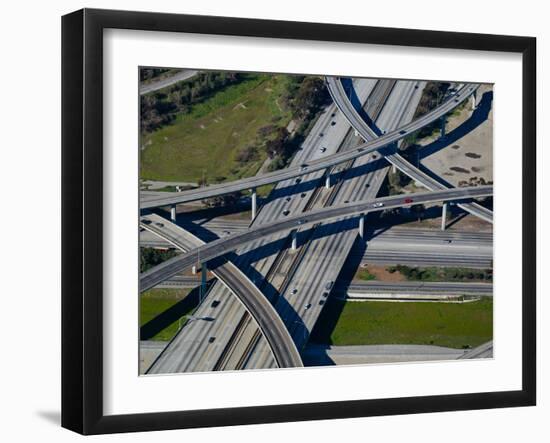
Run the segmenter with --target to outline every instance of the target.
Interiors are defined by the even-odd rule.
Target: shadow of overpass
[[[199,287],[196,287],[185,297],[177,302],[169,308],[159,314],[140,327],[140,340],[150,340],[160,332],[172,324],[180,319],[184,315],[189,313],[198,306],[200,292]],[[211,285],[212,281],[208,281],[208,285]]]
[[[447,134],[443,138],[439,138],[433,142],[422,147],[418,146],[415,147],[414,152],[411,152],[411,158],[416,158],[417,154],[419,160],[423,159],[445,148],[459,140],[467,134],[475,129],[487,120],[492,107],[493,95],[493,91],[488,91],[483,94],[476,108],[468,119]]]

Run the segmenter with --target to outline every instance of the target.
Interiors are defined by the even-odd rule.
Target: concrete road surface
[[[153,81],[149,83],[145,84],[140,84],[139,89],[140,95],[142,95],[162,89],[172,85],[178,82],[186,80],[192,77],[199,72],[195,70],[182,70],[177,73],[169,77],[157,81]]]
[[[464,350],[436,346],[422,345],[372,345],[350,346],[332,346],[311,344],[307,346],[303,354],[304,363],[308,366],[333,365],[369,364],[378,363],[390,363],[414,361],[432,361],[455,360],[464,355]]]
[[[264,224],[257,228],[251,229],[243,233],[232,235],[206,244],[186,253],[166,261],[140,275],[140,292],[149,289],[165,280],[191,266],[198,261],[207,261],[232,251],[245,244],[278,232],[307,226],[346,216],[398,207],[405,205],[410,205],[414,198],[414,204],[478,197],[492,195],[493,190],[492,186],[478,186],[469,188],[456,188],[445,190],[411,194],[407,196],[410,202],[404,201],[404,197],[400,195],[380,198],[375,200],[338,205],[318,210],[311,211],[292,217],[271,223]],[[142,222],[141,226],[146,228],[150,226]]]

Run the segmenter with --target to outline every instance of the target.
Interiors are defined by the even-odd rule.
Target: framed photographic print
[[[535,405],[536,398],[535,275],[535,38],[214,17],[84,9],[62,17],[63,184],[62,426],[84,434],[92,434]]]

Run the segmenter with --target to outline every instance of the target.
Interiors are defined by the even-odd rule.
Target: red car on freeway
[[[404,203],[412,203],[413,201],[413,199],[411,198],[405,198],[404,201]]]

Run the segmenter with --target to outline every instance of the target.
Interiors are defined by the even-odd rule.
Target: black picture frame
[[[524,406],[536,405],[536,103],[536,38],[525,37],[401,29],[204,16],[84,9],[62,17],[62,426],[82,434],[93,434],[296,421]],[[102,200],[103,74],[103,30],[107,28],[308,40],[508,52],[521,54],[523,67],[522,104],[522,166],[523,221],[522,354],[522,390],[512,391],[298,404],[106,416],[103,412],[102,276],[103,256]]]

